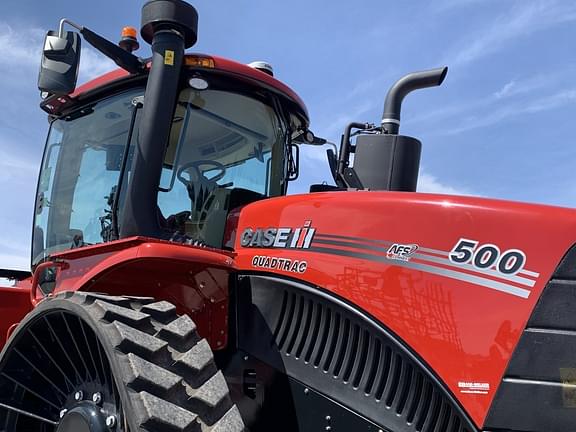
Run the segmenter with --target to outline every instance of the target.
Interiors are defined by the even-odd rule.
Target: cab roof
[[[291,103],[295,114],[299,117],[303,125],[307,127],[309,123],[309,117],[307,109],[301,98],[289,87],[275,78],[261,71],[244,64],[216,56],[200,54],[186,54],[185,59],[186,67],[190,70],[202,70],[220,72],[239,79],[248,80],[257,85],[279,95],[286,100]],[[44,100],[41,104],[42,109],[52,115],[59,115],[76,106],[78,102],[89,99],[95,95],[111,88],[122,87],[135,80],[142,79],[144,75],[131,74],[125,70],[119,68],[94,79],[78,87],[72,94],[64,96],[52,96]],[[209,60],[210,67],[198,66],[201,62],[194,60]],[[152,63],[147,62],[147,71]]]

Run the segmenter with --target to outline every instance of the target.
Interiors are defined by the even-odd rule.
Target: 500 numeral
[[[489,244],[479,245],[478,241],[471,240],[462,238],[456,245],[449,254],[450,261],[459,264],[471,264],[476,267],[482,269],[487,269],[495,266],[498,271],[504,274],[510,275],[515,274],[523,269],[526,261],[525,253],[517,249],[512,249],[501,252],[497,245]]]

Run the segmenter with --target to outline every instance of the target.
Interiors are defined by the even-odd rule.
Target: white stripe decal
[[[450,266],[461,267],[480,273],[489,275],[514,282],[531,287],[535,285],[534,281],[516,275],[522,275],[538,279],[541,274],[529,270],[523,269],[515,275],[510,276],[497,272],[495,268],[487,269],[479,269],[469,264],[465,265],[459,265],[448,260],[449,252],[419,246],[418,251],[428,254],[438,255],[447,258],[445,264]],[[373,250],[387,252],[375,245],[390,246],[396,242],[381,240],[369,239],[327,234],[317,234],[314,240],[318,243],[334,244],[353,248]],[[417,254],[419,259],[441,263],[435,258],[429,258],[421,254]],[[332,243],[333,240],[326,239],[338,239],[342,242]],[[360,242],[369,243],[368,245],[364,244]],[[369,245],[374,244],[374,246]]]
[[[346,256],[384,263],[391,265],[409,268],[458,280],[470,283],[499,291],[523,298],[529,298],[530,291],[522,288],[485,278],[444,268],[414,262],[389,259],[384,256],[370,254],[331,248],[317,247],[312,247],[308,249],[300,249],[299,252],[313,252],[330,254],[335,255]]]

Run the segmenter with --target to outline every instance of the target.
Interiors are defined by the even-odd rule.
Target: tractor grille
[[[270,331],[268,341],[269,353],[260,352],[258,356],[297,379],[358,412],[380,425],[395,431],[440,432],[469,432],[474,430],[440,386],[407,351],[390,336],[362,317],[352,312],[347,308],[307,290],[299,290],[296,286],[268,278],[250,277],[253,306],[258,308]],[[248,323],[251,317],[247,317],[238,321]]]

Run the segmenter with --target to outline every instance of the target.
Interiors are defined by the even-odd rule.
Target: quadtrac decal
[[[264,255],[264,256],[257,255],[252,258],[251,263],[253,267],[271,270],[280,270],[288,272],[297,273],[301,274],[306,272],[308,265],[307,261],[303,260],[295,260],[284,258]]]

